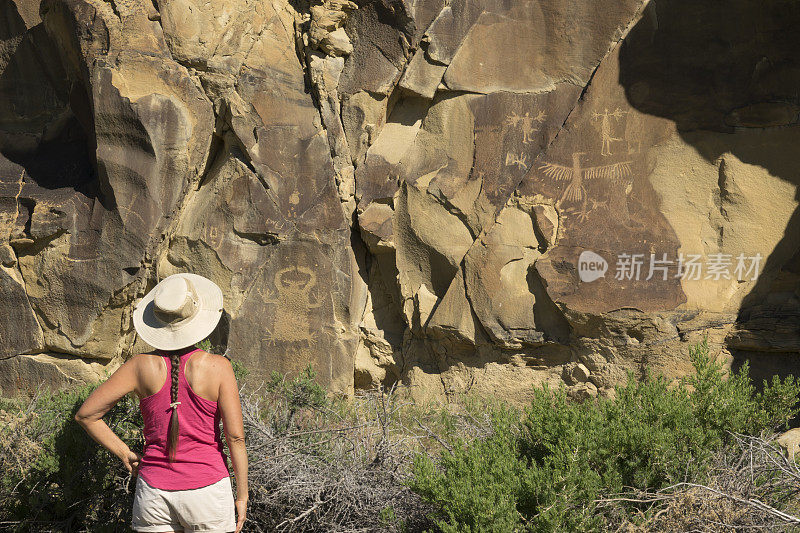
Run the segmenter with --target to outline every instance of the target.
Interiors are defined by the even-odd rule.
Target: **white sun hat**
[[[207,337],[216,327],[223,313],[223,295],[219,286],[209,279],[199,275],[190,273],[178,273],[169,276],[158,283],[137,305],[133,314],[134,327],[139,336],[147,343],[157,349],[166,350],[177,350],[194,344]]]

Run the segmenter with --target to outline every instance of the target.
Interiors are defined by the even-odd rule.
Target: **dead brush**
[[[240,392],[249,460],[250,501],[245,529],[249,531],[297,531],[356,532],[418,530],[429,525],[425,516],[430,508],[405,485],[413,452],[425,436],[409,430],[404,410],[411,406],[400,399],[394,387],[359,391],[351,400],[333,401],[323,400],[309,383],[296,380],[290,383],[282,378],[263,389],[247,391],[245,386]]]
[[[628,518],[610,521],[616,531],[630,533],[658,531],[733,532],[744,531],[797,531],[800,525],[800,469],[796,463],[788,458],[775,442],[777,436],[753,436],[731,433],[731,444],[713,456],[709,474],[704,482],[682,482],[655,492],[642,492],[597,500],[597,504],[607,517],[631,517],[618,506],[630,504],[640,505],[641,513],[634,521]]]
[[[41,450],[40,441],[50,430],[49,426],[33,423],[38,415],[35,410],[39,397],[43,394],[42,389],[38,389],[32,399],[23,404],[12,406],[8,405],[9,409],[0,409],[0,471],[6,475],[20,480],[11,487],[6,487],[0,493],[0,509],[4,509],[16,496],[19,485],[24,479],[30,464],[34,461]],[[36,427],[36,431],[29,430]]]

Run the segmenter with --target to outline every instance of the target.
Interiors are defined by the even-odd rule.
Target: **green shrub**
[[[49,394],[41,394],[27,410],[20,402],[13,411],[10,407],[7,413],[17,412],[18,420],[12,431],[4,431],[2,435],[3,450],[0,454],[1,483],[0,518],[16,531],[38,530],[109,531],[125,530],[130,520],[129,510],[133,499],[133,486],[120,460],[94,442],[73,417],[81,405],[97,385],[90,384]],[[103,420],[133,449],[142,449],[141,420],[137,399],[128,395],[106,414]],[[35,450],[29,462],[22,463],[19,459],[31,447]]]
[[[411,480],[411,489],[442,508],[444,517],[434,521],[443,532],[458,532],[509,531],[519,520],[516,505],[521,479],[526,467],[517,454],[517,439],[519,414],[513,408],[497,407],[490,412],[493,434],[487,438],[470,441],[464,438],[451,439],[451,449],[441,457],[441,465],[436,465],[428,455],[420,454],[415,456],[412,468],[415,475]]]
[[[231,362],[235,378],[241,387],[241,381],[249,374],[249,370],[240,362],[235,360],[231,360]]]
[[[690,348],[690,356],[696,372],[683,381],[693,389],[692,396],[695,415],[698,419],[698,424],[709,429],[711,438],[722,438],[726,431],[755,434],[762,430],[776,430],[787,426],[788,421],[796,414],[795,406],[800,385],[794,376],[789,376],[782,381],[776,374],[770,383],[764,381],[762,392],[757,392],[749,377],[749,362],[746,361],[738,371],[725,376],[720,363],[716,362],[710,357],[706,338],[700,344]]]
[[[645,490],[657,490],[684,480],[704,480],[711,456],[729,441],[730,432],[754,434],[784,426],[797,413],[796,402],[800,387],[793,377],[764,384],[763,391],[758,394],[749,379],[747,365],[726,377],[721,365],[710,358],[706,339],[690,350],[696,374],[671,387],[667,379],[648,372],[638,382],[631,373],[623,386],[617,387],[614,398],[581,403],[569,402],[565,390],[537,389],[521,421],[512,423],[502,411],[497,412],[493,435],[483,439],[459,441],[436,461],[423,454],[414,461],[412,489],[438,507],[437,526],[444,531],[603,531],[605,518],[594,503],[598,498]],[[646,507],[628,504],[628,512],[646,512]]]
[[[271,393],[278,393],[283,397],[291,409],[296,410],[306,408],[321,408],[329,403],[325,389],[315,381],[316,373],[310,364],[295,377],[290,379],[274,370],[267,385],[267,391]]]
[[[531,519],[532,529],[539,531],[569,530],[574,531],[600,529],[602,523],[593,511],[592,502],[602,495],[623,493],[631,488],[660,488],[676,482],[687,476],[693,479],[702,473],[704,461],[711,455],[707,431],[694,417],[690,393],[683,387],[671,388],[665,378],[648,374],[639,382],[629,373],[627,384],[617,389],[616,398],[580,404],[569,401],[563,389],[552,393],[544,389],[537,392],[522,424],[520,451],[532,471],[520,496],[520,511]]]

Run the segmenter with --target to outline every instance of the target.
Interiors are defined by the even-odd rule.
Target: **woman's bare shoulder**
[[[230,367],[231,363],[225,356],[207,352],[203,350],[199,350],[192,358],[196,365],[202,372],[217,376],[222,376],[226,367]]]
[[[126,363],[133,365],[135,374],[137,377],[137,391],[140,398],[152,394],[158,390],[163,382],[166,369],[164,362],[161,361],[161,356],[155,353],[140,353],[131,357]]]
[[[215,364],[221,364],[229,361],[225,356],[212,353],[199,349],[193,357],[192,355],[192,360],[197,359],[198,361],[202,361],[206,364],[214,365]]]
[[[160,360],[161,356],[156,353],[139,353],[131,357],[130,361],[139,371],[149,371],[161,369],[162,365]]]

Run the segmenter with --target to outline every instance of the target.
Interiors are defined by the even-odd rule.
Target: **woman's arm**
[[[218,401],[225,434],[236,479],[237,494],[236,499],[237,521],[237,533],[241,528],[244,520],[248,498],[248,462],[245,444],[245,439],[242,414],[238,386],[230,361],[221,356],[222,361],[219,365],[219,371],[221,378]]]
[[[74,417],[93,439],[119,458],[123,463],[128,471],[136,475],[138,470],[140,455],[131,451],[127,445],[109,428],[102,418],[122,397],[135,389],[137,382],[137,370],[139,357],[135,356],[127,361],[119,368],[104,382],[94,390],[81,406]]]

